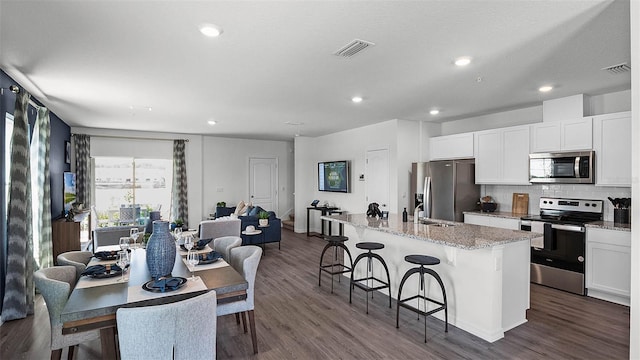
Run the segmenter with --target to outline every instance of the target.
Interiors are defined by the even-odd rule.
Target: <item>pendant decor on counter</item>
[[[145,227],[145,233],[147,233],[151,234],[153,231],[153,222],[161,219],[161,216],[160,211],[150,211],[149,213],[149,217],[146,222]]]
[[[176,251],[176,246],[173,238],[169,230],[169,222],[166,221],[157,220],[153,222],[153,231],[146,247],[146,259],[149,272],[153,279],[157,279],[160,277],[170,275],[175,263]]]

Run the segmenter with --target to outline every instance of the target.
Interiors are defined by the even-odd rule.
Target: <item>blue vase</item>
[[[145,227],[145,233],[152,233],[153,231],[153,222],[161,219],[161,216],[160,211],[150,211],[149,216],[149,217],[146,222]]]
[[[152,278],[155,279],[161,277],[170,275],[174,266],[176,255],[176,246],[172,235],[169,230],[169,222],[166,221],[157,220],[153,222],[153,231],[146,248],[146,259],[148,268]]]

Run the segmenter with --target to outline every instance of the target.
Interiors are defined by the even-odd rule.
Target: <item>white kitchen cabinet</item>
[[[593,143],[596,156],[596,186],[622,186],[631,187],[631,112],[622,112],[617,113],[597,116],[593,118],[594,125],[593,134]]]
[[[513,127],[481,131],[476,132],[474,140],[476,161],[475,166],[477,184],[509,184],[516,185],[529,184],[528,171],[529,139],[529,126],[517,126]]]
[[[486,215],[476,214],[470,214],[466,213],[468,214],[464,214],[464,223],[477,225],[494,227],[506,229],[516,230],[520,230],[520,219],[506,218]]]
[[[474,158],[474,133],[462,133],[460,134],[449,135],[430,138],[429,149],[430,147],[430,160],[442,160],[455,159]]]
[[[593,146],[592,138],[593,128],[592,117],[586,117],[584,118],[554,122],[545,122],[531,125],[531,153],[564,151],[583,150],[591,150]]]
[[[629,306],[630,298],[631,270],[631,232],[588,227],[586,233],[587,254],[586,261],[586,284],[588,296],[605,300]]]

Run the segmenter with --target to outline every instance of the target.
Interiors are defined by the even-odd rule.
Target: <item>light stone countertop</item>
[[[411,218],[409,222],[403,223],[399,214],[389,216],[389,220],[383,220],[376,218],[369,218],[364,214],[345,214],[341,215],[321,216],[322,219],[350,225],[357,228],[374,230],[391,234],[440,244],[468,250],[481,249],[521,241],[531,241],[529,240],[543,235],[527,231],[511,230],[432,219],[428,220],[455,226],[444,227],[420,224],[414,224]]]
[[[504,218],[511,219],[515,219],[519,220],[524,216],[529,215],[527,214],[522,214],[510,212],[498,212],[500,211],[493,212],[471,211],[464,211],[463,214],[476,215],[492,217]]]
[[[625,231],[630,232],[631,230],[631,224],[621,224],[615,223],[611,221],[594,221],[596,222],[592,222],[585,224],[585,227],[590,228],[599,228],[603,229],[621,231]]]

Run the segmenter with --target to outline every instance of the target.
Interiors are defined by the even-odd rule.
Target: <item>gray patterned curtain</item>
[[[14,125],[11,143],[11,159],[9,200],[7,230],[8,250],[5,289],[2,312],[2,320],[11,320],[24,318],[28,315],[33,313],[34,297],[34,288],[33,279],[34,265],[32,235],[31,212],[30,165],[29,140],[29,126],[27,116],[27,108],[30,95],[22,88],[17,96],[14,114]]]
[[[32,184],[34,229],[33,238],[35,250],[34,255],[38,268],[44,268],[53,266],[53,254],[51,220],[50,174],[49,166],[50,142],[50,123],[49,110],[44,107],[40,107],[37,114],[36,123],[31,145],[32,149]]]
[[[183,219],[184,224],[188,224],[188,217],[187,180],[185,156],[185,140],[174,140],[173,145],[173,178],[172,201],[172,207],[171,212],[173,219]]]
[[[76,203],[83,203],[85,209],[89,209],[91,205],[91,182],[90,159],[90,136],[85,134],[74,134],[74,145],[76,164]]]

